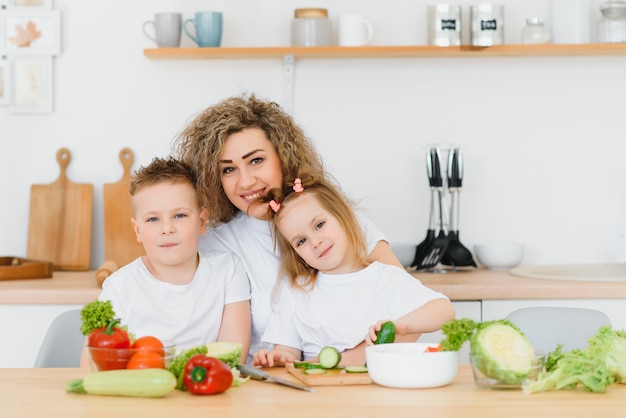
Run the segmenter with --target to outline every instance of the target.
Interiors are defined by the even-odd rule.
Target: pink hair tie
[[[275,200],[271,200],[269,203],[270,208],[276,213],[277,212],[278,212],[281,206],[279,202],[278,204]]]
[[[294,185],[293,188],[294,192],[298,193],[304,191],[304,186],[303,188],[301,180],[300,178],[296,178],[294,181]]]

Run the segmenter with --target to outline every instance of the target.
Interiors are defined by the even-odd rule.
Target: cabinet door
[[[475,320],[473,321],[481,322],[482,313],[481,312],[481,301],[454,301],[453,304],[456,311],[456,318],[469,318]],[[418,342],[432,342],[437,343],[441,341],[443,337],[442,331],[437,331],[435,332],[423,334],[420,338]],[[459,360],[460,364],[469,364],[469,344],[467,343],[460,349],[460,356]]]

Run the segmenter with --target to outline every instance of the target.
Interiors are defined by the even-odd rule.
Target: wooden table
[[[84,369],[0,369],[0,416],[13,418],[28,417],[88,417],[92,418],[155,417],[255,417],[292,418],[313,417],[317,418],[338,417],[446,417],[450,418],[493,417],[503,418],[516,417],[602,417],[623,416],[626,406],[626,385],[615,385],[603,394],[586,393],[581,391],[556,391],[528,395],[520,391],[500,391],[480,389],[475,386],[469,366],[460,366],[458,375],[452,384],[441,388],[425,389],[393,389],[376,385],[332,386],[317,387],[315,394],[270,383],[251,381],[219,395],[209,396],[196,396],[183,392],[175,391],[160,399],[132,398],[69,394],[65,393],[64,388],[67,381],[83,377],[88,371]],[[273,375],[297,380],[281,368],[267,370]]]

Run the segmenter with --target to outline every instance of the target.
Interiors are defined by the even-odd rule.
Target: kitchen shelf
[[[456,57],[509,57],[516,56],[520,57],[529,56],[589,56],[626,55],[626,43],[614,44],[604,43],[600,44],[552,44],[530,45],[502,45],[486,47],[461,46],[457,47],[417,46],[374,46],[352,47],[327,46],[313,47],[255,47],[181,48],[162,48],[144,49],[144,55],[151,59],[248,59],[281,58],[288,56],[299,58],[393,58],[412,57],[421,58]]]

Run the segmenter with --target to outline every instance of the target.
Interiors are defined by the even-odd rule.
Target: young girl
[[[382,322],[390,319],[394,322],[398,336],[436,331],[446,322],[454,318],[454,308],[447,297],[426,287],[402,268],[377,262],[368,262],[363,235],[350,204],[332,184],[312,176],[303,176],[294,181],[291,189],[282,190],[275,189],[259,201],[269,204],[269,213],[274,222],[276,243],[281,253],[281,272],[285,278],[278,285],[277,301],[262,341],[275,344],[272,350],[262,349],[254,354],[253,365],[281,366],[294,361],[315,359],[322,347],[330,345],[342,352],[342,365],[356,365],[365,363],[365,345],[373,343]]]
[[[196,170],[198,192],[203,206],[208,208],[208,224],[212,227],[200,238],[200,249],[234,252],[243,260],[250,280],[251,292],[252,331],[250,353],[269,346],[260,343],[271,312],[271,292],[278,276],[279,255],[273,244],[271,229],[265,206],[250,206],[255,199],[266,194],[271,188],[283,188],[283,178],[294,179],[300,170],[312,173],[321,178],[329,178],[313,145],[290,115],[273,102],[262,100],[254,95],[246,95],[239,97],[232,97],[206,109],[190,121],[174,144],[175,153]],[[402,266],[391,250],[383,233],[364,216],[358,216],[358,223],[365,236],[368,260]]]

